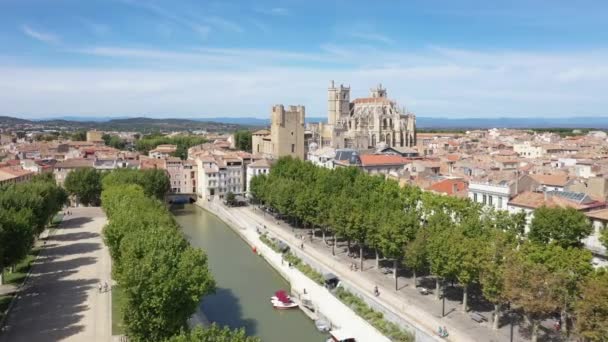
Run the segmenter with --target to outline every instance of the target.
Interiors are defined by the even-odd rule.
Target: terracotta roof
[[[465,181],[459,178],[453,179],[445,179],[432,184],[426,189],[441,193],[444,193],[448,195],[455,195],[461,193],[467,192],[467,185]]]
[[[599,219],[601,220],[608,221],[608,209],[602,209],[600,210],[587,212],[585,215],[591,218]]]
[[[597,201],[593,201],[585,203],[574,202],[558,196],[547,196],[543,193],[526,191],[516,196],[509,201],[509,205],[524,207],[534,209],[544,206],[551,207],[573,208],[577,210],[586,210],[594,208],[600,208],[605,206],[605,202]]]
[[[531,177],[542,185],[557,186],[558,186],[562,187],[566,185],[569,180],[569,177],[565,175],[550,175],[532,174]]]
[[[94,159],[92,159],[73,158],[75,159],[69,159],[59,162],[55,164],[55,168],[76,168],[93,167],[94,163]]]
[[[446,157],[448,161],[453,162],[460,160],[460,155],[459,155],[449,154],[451,155],[447,155]]]
[[[248,167],[255,168],[270,168],[272,164],[271,163],[268,159],[260,159],[248,165]]]
[[[370,154],[366,155],[360,155],[362,166],[387,165],[404,165],[409,162],[409,159],[400,156],[392,155],[381,155]]]

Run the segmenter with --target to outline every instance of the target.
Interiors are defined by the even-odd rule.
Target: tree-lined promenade
[[[208,269],[206,256],[202,250],[191,247],[184,238],[178,225],[162,201],[169,184],[167,179],[161,180],[156,173],[133,170],[119,170],[102,177],[103,191],[101,195],[101,203],[109,221],[103,232],[104,238],[113,261],[113,276],[126,297],[126,303],[121,314],[130,341],[219,341],[256,342],[256,338],[247,337],[242,330],[231,330],[214,326],[189,330],[187,321],[195,312],[203,296],[215,291],[215,283]]]
[[[579,242],[592,231],[584,215],[574,210],[558,208],[542,208],[537,210],[528,234],[524,234],[526,215],[488,211],[470,201],[423,192],[413,187],[400,187],[396,182],[348,168],[332,170],[318,168],[309,163],[283,157],[273,168],[270,174],[254,177],[250,187],[254,199],[284,216],[297,226],[316,230],[325,240],[330,234],[333,240],[340,239],[357,246],[362,267],[364,251],[376,252],[376,266],[380,256],[394,261],[395,272],[402,264],[415,275],[428,274],[435,276],[438,296],[442,285],[449,281],[456,281],[462,285],[462,310],[467,310],[468,289],[474,284],[480,287],[486,300],[494,305],[493,327],[498,327],[501,314],[507,305],[520,311],[531,324],[534,341],[541,321],[559,312],[562,318],[562,332],[569,335],[573,326],[577,335],[591,341],[601,341],[608,331],[608,295],[601,288],[608,287],[603,270],[592,270],[590,253]]]
[[[61,187],[57,186],[51,174],[37,176],[28,182],[0,186],[0,284],[2,284],[2,277],[5,268],[13,266],[23,259],[31,250],[35,241],[51,222],[53,218],[63,207],[67,203],[68,195]]]

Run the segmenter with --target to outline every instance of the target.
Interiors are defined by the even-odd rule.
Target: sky
[[[273,104],[305,104],[308,117],[326,117],[327,89],[331,80],[351,86],[351,98],[367,97],[370,89],[380,83],[387,88],[388,95],[409,111],[424,117],[547,117],[608,116],[608,1],[516,0],[504,1],[470,0],[381,1],[339,0],[166,0],[0,0],[0,114],[24,118],[44,118],[71,115],[96,117],[129,116],[199,118],[210,117],[250,117],[267,118]]]

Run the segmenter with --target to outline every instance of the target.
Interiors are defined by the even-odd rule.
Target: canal
[[[255,255],[249,247],[228,225],[212,214],[194,205],[175,206],[172,210],[186,237],[193,246],[202,248],[207,254],[209,266],[217,285],[217,293],[205,297],[202,303],[202,310],[210,321],[235,328],[244,327],[248,334],[260,337],[263,342],[302,342],[325,341],[325,335],[317,331],[312,321],[299,310],[274,310],[270,303],[270,298],[277,289],[290,290],[289,284],[269,265],[260,257]]]

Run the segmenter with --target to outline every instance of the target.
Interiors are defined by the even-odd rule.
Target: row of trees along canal
[[[45,174],[34,177],[31,181],[22,183],[4,185],[0,187],[0,284],[2,284],[2,276],[6,267],[12,267],[26,257],[31,250],[37,238],[50,223],[56,214],[67,203],[68,195],[62,188],[57,186],[51,174]]]
[[[503,307],[508,303],[521,311],[532,324],[533,339],[536,340],[539,322],[559,310],[564,322],[574,322],[578,334],[588,340],[599,341],[608,335],[608,276],[605,270],[594,270],[591,264],[592,254],[581,246],[581,239],[590,234],[592,227],[583,214],[572,209],[542,207],[536,210],[528,234],[524,232],[526,217],[524,213],[512,214],[502,211],[485,210],[479,205],[468,200],[434,194],[409,186],[400,187],[397,182],[364,173],[355,168],[340,168],[333,170],[316,167],[312,164],[287,157],[279,159],[269,174],[253,177],[251,184],[251,193],[256,201],[287,217],[295,226],[320,230],[324,241],[327,234],[332,233],[335,247],[337,239],[347,240],[349,250],[353,241],[359,248],[361,266],[358,270],[363,270],[364,250],[375,251],[377,268],[381,256],[394,260],[395,286],[397,290],[397,269],[403,264],[413,273],[414,281],[417,274],[426,273],[436,277],[436,296],[439,300],[440,285],[450,281],[457,281],[463,286],[462,309],[467,312],[467,293],[473,284],[480,286],[484,299],[494,304],[493,327],[497,328]],[[564,324],[562,330],[567,333],[568,324]]]
[[[257,338],[247,337],[243,330],[231,330],[213,325],[206,328],[198,327],[188,332],[187,321],[195,312],[203,296],[214,291],[215,283],[208,269],[206,256],[202,250],[191,247],[182,235],[180,228],[161,200],[169,187],[169,180],[162,170],[116,170],[103,175],[92,169],[82,169],[71,172],[66,179],[66,185],[71,184],[72,194],[82,203],[96,203],[98,195],[109,221],[103,232],[105,242],[109,248],[113,263],[113,277],[118,283],[126,297],[122,315],[127,334],[131,341],[213,342],[258,342]]]

